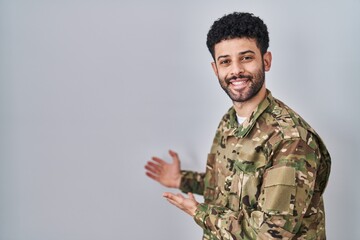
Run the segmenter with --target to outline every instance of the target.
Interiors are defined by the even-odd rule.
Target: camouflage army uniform
[[[231,108],[224,116],[219,125],[207,162],[206,173],[199,173],[188,171],[182,171],[181,190],[185,192],[191,192],[204,195],[205,202],[198,205],[194,218],[204,231],[203,239],[301,239],[305,240],[316,239],[326,239],[325,232],[325,220],[323,200],[322,196],[330,174],[330,157],[322,141],[315,131],[295,112],[278,100],[272,97],[271,93],[267,90],[267,96],[247,120],[241,126],[237,123],[235,109]]]

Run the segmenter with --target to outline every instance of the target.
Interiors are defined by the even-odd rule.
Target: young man
[[[324,206],[322,196],[329,177],[331,163],[329,154],[324,144],[316,132],[294,111],[272,96],[265,86],[265,72],[271,69],[272,54],[268,52],[269,40],[267,28],[261,19],[249,13],[232,13],[221,18],[214,22],[207,36],[207,45],[214,60],[212,66],[221,86],[232,100],[234,104],[223,117],[218,127],[208,159],[205,173],[200,173],[181,170],[179,157],[174,151],[169,152],[173,160],[170,164],[156,157],[145,166],[147,176],[168,187],[178,188],[187,193],[187,198],[180,194],[164,193],[164,197],[171,203],[191,215],[204,231],[203,239],[326,239]],[[205,199],[204,203],[198,203],[191,193],[202,194]]]

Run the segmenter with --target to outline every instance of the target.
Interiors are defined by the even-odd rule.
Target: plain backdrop
[[[158,0],[154,1],[76,0],[69,1],[23,0],[0,0],[0,240],[88,240],[143,239],[164,240],[201,239],[202,231],[189,216],[167,203],[161,196],[166,189],[145,177],[143,165],[154,155],[170,161],[167,150],[172,149],[179,153],[183,169],[204,170],[206,159],[218,122],[231,104],[227,96],[220,88],[210,66],[211,58],[205,45],[207,32],[214,20],[232,11],[249,11],[262,18],[270,31],[270,50],[273,55],[272,69],[266,76],[266,84],[273,94],[298,112],[314,127],[324,140],[332,156],[332,173],[325,196],[328,239],[359,239],[360,194],[359,190],[360,146],[359,115],[360,35],[360,2],[355,0],[331,1],[290,0],[260,1],[174,1]]]

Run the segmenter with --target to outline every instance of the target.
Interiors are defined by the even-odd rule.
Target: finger
[[[160,169],[152,167],[153,166],[146,165],[145,168],[147,170],[150,172],[151,172],[155,174],[159,174],[160,173]]]
[[[151,164],[149,164],[145,166],[145,170],[146,169],[153,172],[160,173],[162,169],[162,168],[157,165]]]
[[[163,197],[167,198],[171,198],[175,195],[169,192],[164,192],[163,195]]]
[[[163,160],[157,157],[152,157],[152,160],[160,164],[161,165],[162,165],[167,163]]]
[[[173,160],[173,162],[176,162],[174,163],[179,164],[180,161],[178,155],[175,151],[169,150],[169,153]]]
[[[172,200],[176,202],[180,202],[182,199],[178,197],[178,196],[168,192],[166,192],[163,194],[163,198],[164,197],[168,199]]]
[[[159,182],[159,177],[158,176],[153,174],[149,172],[146,172],[146,175],[150,178],[158,182]]]
[[[163,195],[166,199],[168,202],[177,207],[181,209],[183,209],[183,205],[182,205],[184,201],[184,197],[183,196],[179,197],[178,195],[180,194],[176,194],[176,195],[169,192],[165,192]]]
[[[179,193],[175,195],[182,199],[184,199],[184,196],[182,194]]]
[[[161,168],[163,166],[156,163],[152,162],[149,162],[146,164],[157,168]]]
[[[190,192],[188,192],[189,199],[194,200],[195,200],[195,199],[194,195]]]
[[[178,156],[177,152],[173,151],[174,150],[169,150],[169,153],[171,157],[178,157]]]
[[[181,205],[177,202],[171,199],[167,199],[168,202],[177,207],[181,209]]]

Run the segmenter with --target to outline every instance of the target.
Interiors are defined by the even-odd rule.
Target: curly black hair
[[[215,45],[223,40],[229,39],[240,38],[246,38],[255,39],[257,45],[260,50],[262,55],[266,53],[269,46],[269,36],[267,28],[265,24],[260,18],[255,16],[251,13],[241,12],[235,12],[230,14],[225,15],[214,22],[209,31],[207,35],[207,40],[206,44],[213,58],[215,59],[215,55],[214,51]]]

